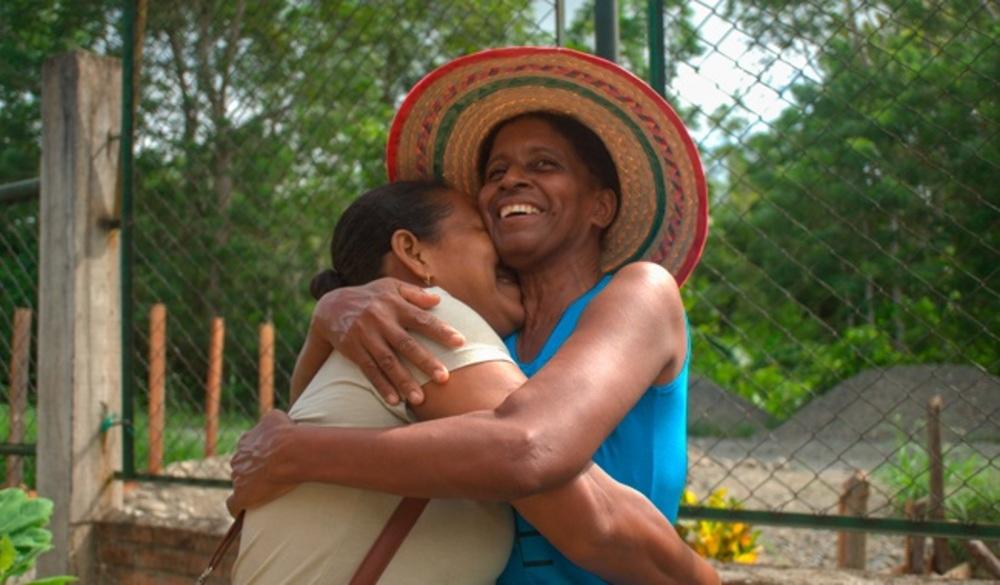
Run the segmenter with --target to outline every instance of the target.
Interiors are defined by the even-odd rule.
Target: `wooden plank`
[[[48,59],[42,68],[42,137],[39,252],[38,359],[38,492],[55,503],[50,527],[54,550],[39,558],[38,575],[73,574],[86,584],[96,581],[92,522],[121,505],[121,483],[113,480],[114,472],[121,464],[121,426],[101,432],[103,419],[121,413],[121,347],[120,248],[115,213],[121,121],[121,63],[117,60],[80,51]]]
[[[839,514],[843,516],[862,517],[867,515],[867,508],[870,489],[868,478],[864,471],[856,470],[852,475],[843,485],[843,491],[839,499]],[[866,566],[866,533],[852,531],[838,532],[838,546],[837,551],[838,567],[864,570]]]
[[[32,310],[27,308],[16,308],[14,316],[11,347],[10,368],[10,381],[8,399],[9,432],[6,442],[16,444],[23,443],[25,438],[25,419],[28,403],[28,385],[31,337]],[[8,455],[6,462],[6,486],[20,486],[23,481],[23,457],[19,455]]]
[[[157,303],[151,307],[149,315],[149,324],[148,423],[148,441],[149,449],[147,461],[148,473],[159,474],[162,469],[164,449],[163,445],[165,429],[165,399],[167,310],[165,304]]]
[[[928,448],[930,470],[928,512],[928,519],[942,521],[945,517],[944,480],[944,466],[941,439],[941,423],[940,419],[943,403],[941,396],[937,395],[928,400],[927,412]],[[931,569],[940,574],[947,572],[955,563],[945,538],[933,538],[933,554],[931,564]]]
[[[905,537],[903,572],[909,574],[923,574],[925,570],[926,538],[922,535],[909,535]],[[905,514],[908,519],[913,520],[923,520],[926,516],[926,501],[922,500],[916,501],[907,501],[905,505]]]
[[[219,411],[221,399],[221,383],[223,371],[223,356],[225,329],[224,320],[219,317],[214,317],[211,326],[207,380],[206,378],[206,418],[204,456],[209,457],[216,455],[219,424]]]
[[[982,541],[977,540],[963,541],[963,546],[970,554],[977,564],[981,566],[991,574],[995,578],[1000,579],[1000,561]]]
[[[258,391],[259,403],[259,416],[262,416],[274,408],[274,325],[268,322],[261,325],[259,329],[259,387]]]

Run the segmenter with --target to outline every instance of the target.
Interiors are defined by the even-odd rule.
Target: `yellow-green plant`
[[[759,532],[746,523],[705,520],[679,522],[677,530],[681,537],[701,556],[725,562],[733,562],[747,564],[756,563],[759,547],[757,543]],[[712,508],[739,510],[743,506],[734,498],[728,497],[725,488],[720,488],[710,494],[705,501],[699,501],[696,495],[690,490],[684,489],[682,500],[684,505],[700,505]]]
[[[30,497],[21,489],[10,488],[0,490],[0,585],[5,584],[10,578],[20,576],[32,568],[38,556],[51,548],[51,533],[45,528],[51,516],[53,505],[51,500],[38,497]],[[29,585],[60,585],[76,581],[75,577],[59,576],[32,581]]]

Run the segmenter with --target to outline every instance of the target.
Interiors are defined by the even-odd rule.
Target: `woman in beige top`
[[[480,216],[470,198],[436,183],[407,182],[388,185],[364,194],[341,216],[331,246],[334,268],[315,277],[311,289],[316,298],[335,287],[361,284],[385,275],[433,288],[443,298],[434,315],[463,333],[467,342],[457,349],[423,340],[452,373],[446,383],[432,381],[413,367],[413,374],[426,389],[434,389],[420,406],[391,405],[384,401],[357,367],[340,356],[306,344],[295,370],[313,377],[289,414],[300,424],[329,426],[396,427],[410,422],[465,413],[483,404],[483,392],[499,403],[526,380],[498,338],[518,328],[524,317],[518,285],[500,265]],[[346,584],[399,501],[399,496],[326,484],[305,483],[292,488],[276,500],[247,512],[233,582],[238,583]],[[615,481],[593,465],[564,487],[512,502],[565,555],[587,568],[604,571],[613,563],[617,575],[639,570],[652,549],[660,556],[691,562],[670,524],[643,495]],[[465,585],[494,583],[510,553],[514,523],[507,504],[440,499],[431,502],[383,574],[380,584],[427,583]],[[588,547],[591,538],[607,542],[629,544],[596,560]]]

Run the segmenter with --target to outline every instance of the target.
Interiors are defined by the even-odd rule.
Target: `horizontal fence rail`
[[[8,183],[0,184],[0,205],[16,203],[39,198],[40,182],[38,178]]]

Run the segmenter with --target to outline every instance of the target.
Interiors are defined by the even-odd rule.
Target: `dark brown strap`
[[[350,585],[375,585],[401,545],[421,515],[429,500],[417,498],[403,498],[389,519],[378,537],[371,547],[350,581]],[[241,511],[215,550],[207,568],[195,581],[195,585],[203,585],[221,561],[231,545],[241,533],[245,511]]]
[[[395,510],[355,573],[349,585],[375,585],[387,567],[389,563],[421,515],[429,500],[420,498],[403,498]]]
[[[231,545],[241,533],[243,523],[245,514],[245,510],[240,512],[217,547],[210,560],[208,566],[198,578],[195,582],[196,585],[203,585],[214,570],[218,565]]]

